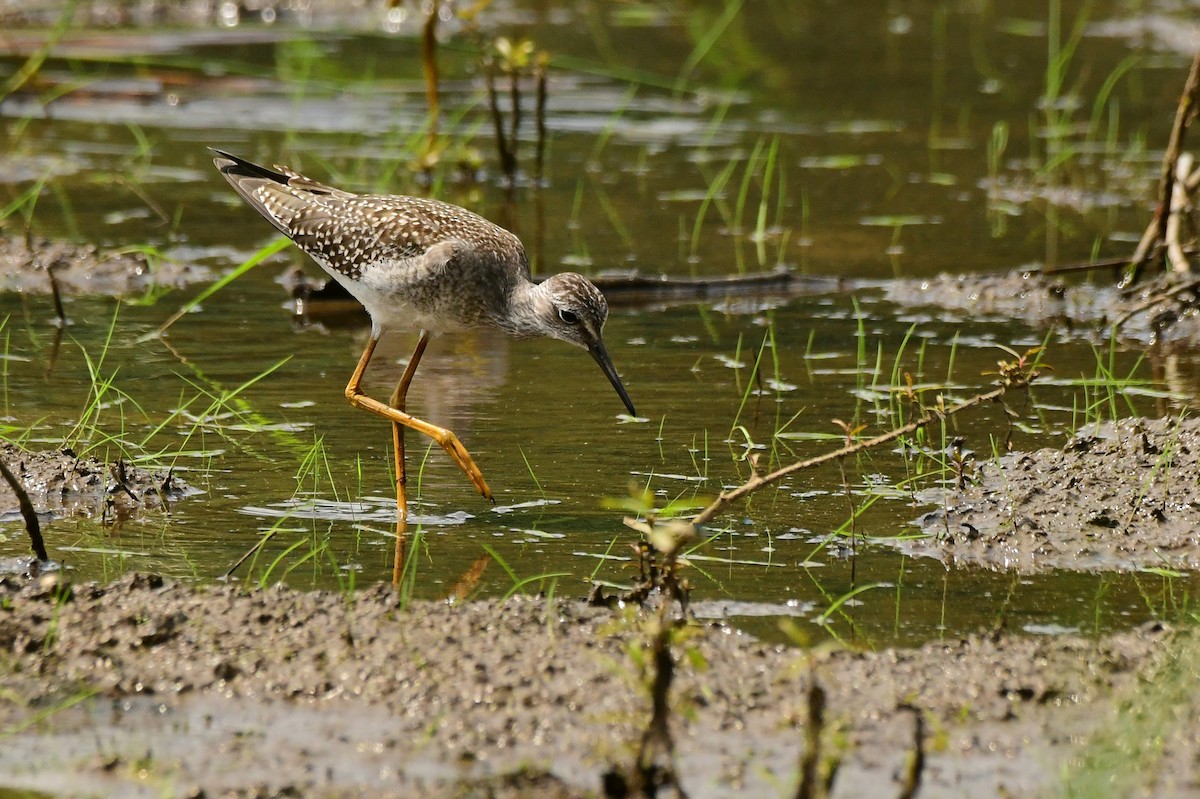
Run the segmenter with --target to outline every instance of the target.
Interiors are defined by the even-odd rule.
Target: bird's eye
[[[569,325],[576,325],[579,321],[578,315],[573,311],[563,308],[565,309],[559,309],[558,313],[562,322]]]

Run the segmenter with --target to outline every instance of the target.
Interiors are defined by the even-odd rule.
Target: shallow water
[[[936,2],[909,15],[861,4],[783,3],[736,14],[690,73],[681,69],[720,23],[722,6],[553,10],[536,3],[511,3],[485,13],[483,35],[529,36],[552,53],[546,181],[539,190],[523,184],[508,201],[498,184],[484,96],[466,32],[450,33],[444,51],[444,131],[476,148],[485,168],[480,183],[438,182],[435,191],[521,234],[539,273],[634,268],[647,273],[722,275],[786,266],[802,274],[877,279],[1060,264],[1128,253],[1149,216],[1151,190],[1187,59],[1120,3],[1097,3],[1056,97],[1044,101],[1048,39],[1045,3],[1014,2],[978,7]],[[420,542],[415,592],[443,596],[489,547],[515,572],[489,565],[480,588],[584,593],[589,578],[628,583],[633,534],[602,501],[648,485],[663,499],[710,496],[748,477],[747,450],[777,464],[823,452],[839,444],[838,418],[881,432],[898,423],[886,398],[909,374],[957,399],[988,389],[998,360],[1043,343],[1047,333],[1016,322],[896,308],[867,283],[848,291],[614,308],[605,332],[609,350],[642,416],[632,421],[590,358],[557,342],[513,342],[480,334],[434,340],[409,395],[409,409],[457,431],[489,479],[497,504],[482,501],[447,459],[409,437]],[[169,420],[145,447],[207,494],[119,525],[67,518],[49,525],[47,538],[80,576],[107,578],[132,568],[216,580],[272,527],[279,529],[237,578],[349,588],[391,578],[393,504],[387,424],[348,407],[341,393],[368,332],[362,324],[295,325],[277,278],[294,264],[319,273],[292,249],[264,264],[175,324],[165,339],[139,342],[197,290],[170,293],[149,303],[70,297],[71,325],[54,358],[53,309],[45,296],[0,296],[7,350],[3,403],[16,437],[33,424],[28,442],[118,456]],[[388,34],[369,13],[297,23],[69,32],[35,88],[0,104],[6,155],[0,161],[5,202],[42,178],[47,186],[32,213],[33,232],[118,247],[145,245],[224,273],[272,239],[270,228],[239,202],[211,167],[206,144],[297,168],[340,185],[422,192],[407,166],[425,116],[418,41],[410,27]],[[882,494],[854,524],[868,539],[916,533],[909,522],[926,510],[909,492],[878,490],[912,475],[896,452],[874,452],[847,466],[848,500],[838,468],[800,473],[719,519],[690,573],[697,602],[765,636],[777,636],[776,613],[813,621],[848,590],[869,585],[832,616],[832,633],[874,644],[914,641],[1002,624],[1036,633],[1111,630],[1169,611],[1191,578],[1063,573],[1021,578],[904,559],[884,545],[838,537],[855,505]],[[1016,447],[1060,446],[1096,396],[1072,384],[1111,359],[1101,333],[1054,333],[1046,357],[1057,379],[1020,404]],[[1118,399],[1119,412],[1174,413],[1196,393],[1195,379],[1155,380],[1165,373],[1194,374],[1192,354],[1170,362],[1118,347],[1110,366],[1154,388]],[[983,458],[1008,427],[998,407],[961,417],[951,431]],[[366,389],[385,397],[401,371],[415,337],[385,336]],[[90,403],[89,360],[125,397],[106,396],[94,428],[76,441],[70,430]],[[273,368],[205,420],[171,417],[186,402],[191,415]],[[24,30],[0,64],[8,75],[43,34]],[[1089,136],[1093,98],[1119,69],[1118,79]],[[5,525],[4,555],[24,551],[21,527]],[[988,161],[997,122],[1008,128],[1006,151]],[[1068,36],[1081,4],[1063,3],[1062,37]],[[1045,106],[1061,109],[1062,139],[1050,134]],[[20,213],[4,221],[6,236],[21,230]],[[1171,24],[1195,27],[1185,6]]]

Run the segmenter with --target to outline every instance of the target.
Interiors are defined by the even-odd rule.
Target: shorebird
[[[319,183],[283,166],[268,169],[212,147],[215,166],[236,191],[250,205],[307,254],[365,307],[371,318],[371,336],[344,391],[351,404],[392,421],[400,524],[407,513],[403,456],[403,428],[411,428],[437,441],[486,499],[492,499],[491,491],[471,456],[452,431],[406,414],[404,399],[431,334],[492,327],[517,338],[544,336],[559,339],[587,350],[605,374],[631,415],[637,414],[604,345],[601,334],[608,312],[606,300],[593,283],[577,273],[558,273],[539,283],[532,282],[526,252],[516,235],[466,209],[432,199],[396,195],[356,194]],[[379,338],[387,330],[420,330],[419,341],[388,404],[366,395],[360,385]]]

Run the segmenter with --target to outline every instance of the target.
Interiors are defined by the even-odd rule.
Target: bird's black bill
[[[607,353],[602,342],[598,341],[587,349],[612,384],[631,416],[636,416],[636,412],[629,396],[618,375],[616,370]]]

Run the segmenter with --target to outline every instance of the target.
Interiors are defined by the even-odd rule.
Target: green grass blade
[[[177,321],[202,303],[269,257],[281,251],[291,244],[290,240],[282,236],[261,248],[235,269],[227,275],[214,283],[184,305],[155,331],[145,335],[138,339],[139,343],[159,337]]]

